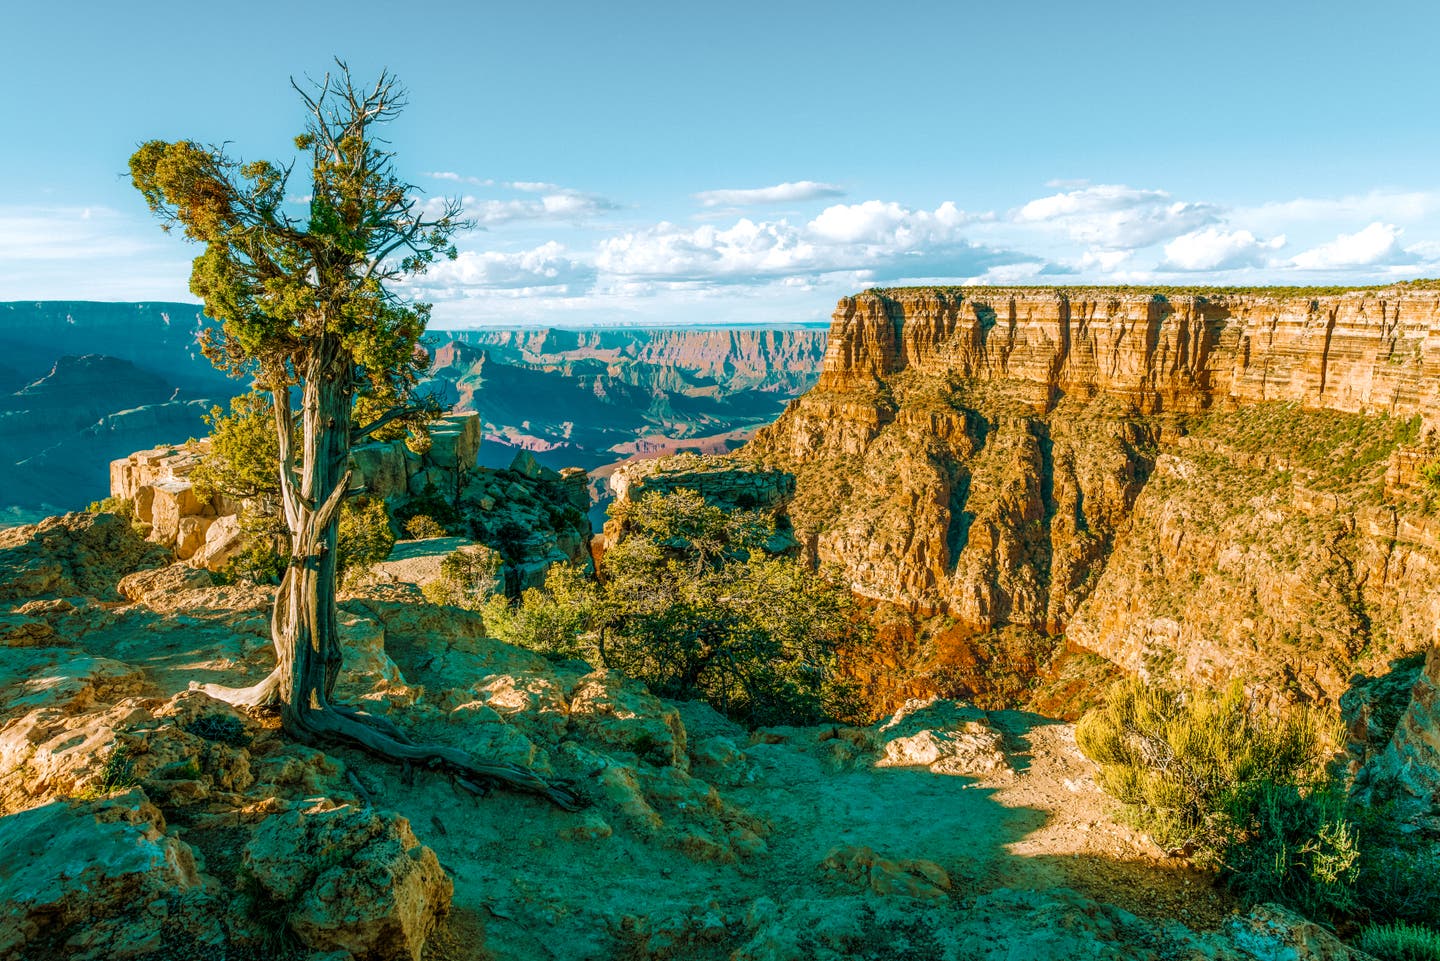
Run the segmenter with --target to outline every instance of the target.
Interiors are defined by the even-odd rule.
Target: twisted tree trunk
[[[492,782],[543,796],[571,811],[583,805],[582,799],[562,783],[548,781],[526,768],[494,760],[478,759],[463,751],[441,745],[416,744],[389,720],[333,702],[333,692],[343,664],[336,613],[338,517],[352,477],[348,465],[352,427],[351,380],[354,362],[332,337],[323,337],[304,373],[300,415],[302,454],[298,475],[291,445],[294,424],[287,388],[273,390],[273,407],[280,444],[281,501],[290,535],[291,554],[272,608],[271,633],[278,664],[269,676],[250,688],[234,689],[213,685],[191,685],[236,706],[278,706],[283,730],[304,743],[339,743],[359,747],[385,760],[436,767],[457,776],[466,787],[479,791]]]

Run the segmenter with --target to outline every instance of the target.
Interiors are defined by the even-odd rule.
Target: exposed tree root
[[[547,780],[527,768],[506,762],[473,756],[464,750],[437,744],[417,744],[391,721],[348,706],[327,707],[292,710],[282,706],[282,726],[287,733],[306,744],[326,743],[356,747],[377,758],[400,765],[414,764],[448,773],[471,792],[484,794],[484,785],[496,785],[544,797],[565,810],[574,811],[587,807],[589,802],[563,782]],[[275,703],[280,671],[278,667],[266,679],[248,688],[229,688],[218,685],[192,683],[189,687],[237,707],[253,708]]]
[[[267,677],[254,685],[243,688],[234,688],[216,684],[205,684],[191,681],[188,690],[202,692],[209,696],[238,708],[255,708],[267,706],[277,703],[283,669],[278,665]]]

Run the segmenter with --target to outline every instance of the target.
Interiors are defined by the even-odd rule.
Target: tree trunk
[[[564,784],[547,781],[525,768],[503,762],[475,758],[463,751],[441,745],[415,744],[391,721],[332,701],[343,660],[336,613],[338,517],[352,476],[348,468],[352,422],[351,374],[354,360],[327,336],[314,353],[305,373],[300,414],[303,451],[297,477],[291,443],[293,420],[287,389],[276,389],[272,395],[281,453],[281,500],[291,540],[291,556],[274,601],[271,628],[277,666],[263,682],[241,690],[191,684],[212,695],[240,706],[279,706],[283,730],[304,743],[328,742],[353,745],[392,762],[418,762],[450,772],[462,785],[481,794],[490,781],[544,796],[571,811],[585,802]]]

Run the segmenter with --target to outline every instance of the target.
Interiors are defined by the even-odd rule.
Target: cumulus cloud
[[[602,240],[596,263],[601,272],[621,277],[689,283],[710,282],[734,283],[790,276],[859,272],[868,280],[967,275],[1014,256],[966,241],[960,228],[974,219],[948,201],[932,211],[910,209],[896,203],[871,200],[858,204],[832,206],[801,226],[784,219],[760,222],[743,217],[729,227],[706,225],[691,229],[666,223]]]
[[[1218,221],[1219,208],[1210,204],[1173,201],[1167,191],[1137,189],[1122,185],[1095,185],[1032,200],[1017,210],[1012,219],[1017,223],[1047,227],[1063,231],[1074,240],[1112,250],[1132,250],[1154,245]]]
[[[959,227],[973,219],[949,201],[944,202],[933,212],[910,210],[896,203],[871,200],[859,204],[830,206],[807,225],[810,233],[820,239],[835,243],[878,245],[903,249],[912,249],[925,243],[948,243],[957,239]]]
[[[794,182],[786,182],[773,186],[749,189],[722,189],[703,191],[693,196],[705,207],[726,206],[740,207],[778,203],[791,203],[823,198],[844,196],[844,190],[833,184],[805,180]]]
[[[509,253],[494,251],[462,251],[455,260],[436,263],[419,281],[425,289],[440,292],[448,291],[559,288],[566,292],[592,285],[596,273],[593,267],[570,256],[561,244],[551,241],[529,250]]]
[[[1267,263],[1269,253],[1284,246],[1287,240],[1283,234],[1263,241],[1247,230],[1228,231],[1216,225],[1178,237],[1164,246],[1165,260],[1161,268],[1182,271],[1226,270],[1260,266]]]
[[[1290,262],[1297,268],[1311,270],[1340,269],[1382,265],[1394,262],[1405,255],[1399,244],[1399,237],[1403,231],[1397,226],[1376,221],[1354,234],[1341,234],[1331,241],[1298,254]]]

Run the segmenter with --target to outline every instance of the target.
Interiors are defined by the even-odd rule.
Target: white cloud
[[[667,223],[601,240],[596,265],[604,274],[674,283],[759,283],[776,277],[859,272],[864,280],[964,276],[1017,257],[971,243],[962,236],[961,227],[975,219],[947,201],[933,211],[913,210],[895,203],[873,200],[857,204],[831,206],[803,226],[784,219],[760,222],[743,217],[728,228],[705,224],[692,230]]]
[[[805,180],[752,189],[722,189],[703,191],[693,196],[704,206],[746,206],[804,201],[821,198],[844,196],[844,191],[836,185]]]
[[[1172,201],[1170,194],[1162,190],[1143,190],[1121,185],[1095,185],[1032,200],[1021,207],[1013,216],[1015,223],[1036,225],[1061,230],[1074,240],[1109,249],[1136,250],[1173,238],[1217,221],[1220,208],[1210,204]]]
[[[1340,269],[1380,265],[1391,263],[1404,254],[1398,242],[1402,230],[1394,225],[1376,221],[1354,234],[1341,234],[1331,241],[1296,255],[1290,262],[1297,268],[1311,270]]]
[[[933,212],[910,210],[896,203],[871,200],[859,204],[830,206],[808,224],[808,231],[817,238],[834,243],[878,245],[900,249],[912,249],[925,243],[949,243],[958,239],[958,228],[973,219],[949,201],[944,202]]]
[[[1332,198],[1298,198],[1287,201],[1271,202],[1248,208],[1239,208],[1233,212],[1236,219],[1260,229],[1286,228],[1293,224],[1335,222],[1342,223],[1385,222],[1414,223],[1440,214],[1440,191],[1422,191],[1376,190],[1365,193]]]
[[[607,238],[600,243],[597,265],[604,272],[630,277],[694,280],[747,277],[771,277],[790,272],[815,271],[819,261],[816,249],[802,238],[801,232],[785,220],[756,223],[744,217],[727,229],[705,224],[690,231],[665,221],[644,230]]]
[[[463,250],[455,260],[438,262],[418,280],[417,286],[436,293],[472,289],[502,290],[511,289],[567,288],[588,287],[594,280],[595,272],[593,267],[569,256],[565,248],[557,242],[551,241],[529,250],[512,253]]]
[[[451,171],[433,171],[425,174],[432,179],[495,188],[529,194],[541,194],[538,199],[521,198],[501,199],[466,196],[462,198],[464,215],[483,227],[495,226],[518,221],[555,220],[583,222],[608,212],[620,209],[619,205],[604,197],[551,183],[535,181],[501,181],[464,175]],[[425,198],[422,210],[426,215],[435,216],[442,210],[446,201],[438,197]]]
[[[1228,231],[1215,225],[1180,236],[1164,246],[1166,260],[1161,269],[1184,271],[1226,270],[1265,265],[1269,253],[1284,246],[1286,239],[1283,234],[1262,242],[1248,230]]]

